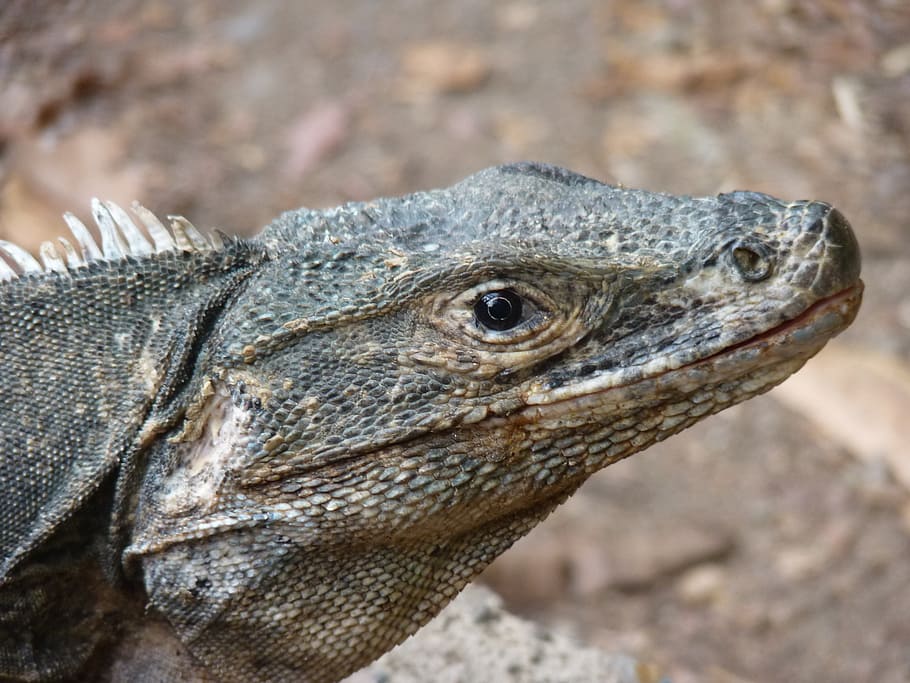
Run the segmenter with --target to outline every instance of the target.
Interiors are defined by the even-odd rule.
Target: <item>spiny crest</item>
[[[0,282],[17,279],[20,275],[55,272],[67,274],[70,270],[86,267],[91,263],[116,261],[129,256],[141,257],[169,251],[200,252],[222,249],[224,245],[221,233],[216,231],[207,237],[183,216],[169,216],[170,230],[148,209],[136,202],[131,205],[132,212],[145,230],[140,229],[129,214],[115,203],[94,198],[91,204],[93,217],[101,236],[100,247],[85,224],[69,211],[63,217],[73,235],[75,246],[66,238],[59,238],[59,246],[49,241],[43,243],[39,250],[40,262],[27,251],[12,243],[0,239]]]

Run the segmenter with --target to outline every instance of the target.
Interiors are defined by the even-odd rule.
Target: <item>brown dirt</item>
[[[904,483],[910,454],[901,417],[910,399],[910,4],[890,1],[768,0],[753,3],[615,0],[410,2],[303,3],[157,0],[97,1],[7,0],[0,10],[0,236],[30,246],[64,231],[59,212],[85,209],[92,194],[127,203],[135,197],[161,214],[183,213],[200,225],[250,234],[284,208],[318,206],[448,184],[483,166],[519,159],[543,160],[628,185],[695,194],[742,188],[833,201],[852,221],[863,247],[867,298],[856,324],[835,344],[847,377],[834,386],[822,367],[786,395],[777,391],[725,413],[594,478],[545,525],[503,558],[487,577],[517,611],[569,625],[587,641],[661,664],[676,683],[695,681],[910,682],[910,494]]]

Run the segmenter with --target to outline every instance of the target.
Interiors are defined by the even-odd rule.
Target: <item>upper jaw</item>
[[[580,368],[597,364],[597,357],[578,360],[574,377],[571,373],[556,385],[545,378],[534,383],[524,390],[522,397],[527,405],[544,405],[591,394],[598,394],[711,361],[729,360],[743,365],[738,371],[741,375],[757,363],[809,357],[853,321],[862,299],[861,262],[859,247],[850,224],[838,210],[822,202],[797,202],[790,206],[790,214],[779,223],[792,226],[792,232],[781,231],[782,242],[771,257],[787,264],[763,282],[749,283],[727,262],[688,278],[682,285],[681,302],[690,297],[717,298],[725,288],[732,287],[723,332],[715,339],[704,339],[704,323],[693,314],[686,324],[700,326],[704,345],[685,347],[673,344],[676,335],[666,338],[664,352],[658,349],[642,363],[623,366],[615,365],[581,376]],[[814,278],[801,281],[798,275],[803,265],[811,265],[813,261],[817,264]],[[738,298],[744,298],[743,311],[734,310]],[[746,312],[750,310],[760,314],[748,322]],[[614,357],[618,351],[615,346],[610,351]]]

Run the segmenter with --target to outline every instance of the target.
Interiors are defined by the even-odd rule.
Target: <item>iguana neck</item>
[[[75,501],[87,500],[114,471],[118,469],[117,504],[126,500],[129,475],[144,438],[164,428],[180,409],[176,396],[190,380],[195,361],[224,306],[262,259],[247,243],[235,241],[216,251],[171,251],[139,257],[93,261],[68,272],[32,273],[0,284],[0,366],[5,369],[4,391],[0,396],[0,419],[3,441],[0,463],[5,495],[13,509],[6,510],[0,530],[0,582],[44,538],[48,514],[61,522],[76,506]],[[44,434],[40,444],[31,445],[36,433]],[[34,476],[20,476],[26,470]]]

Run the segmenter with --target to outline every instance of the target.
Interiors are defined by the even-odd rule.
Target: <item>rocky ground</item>
[[[0,6],[0,236],[34,249],[43,239],[63,233],[62,210],[86,211],[94,194],[127,204],[136,198],[160,214],[182,213],[200,225],[251,234],[284,208],[318,206],[448,184],[483,166],[520,159],[544,160],[626,185],[694,194],[745,188],[791,197],[833,201],[853,223],[863,249],[866,302],[854,326],[785,385],[596,476],[544,525],[502,558],[485,576],[512,610],[571,633],[590,645],[627,653],[664,671],[674,682],[811,681],[896,683],[910,681],[910,311],[910,4],[896,0],[761,0],[754,2],[529,0],[440,2],[351,0],[343,3],[143,0],[103,1],[8,0]]]

